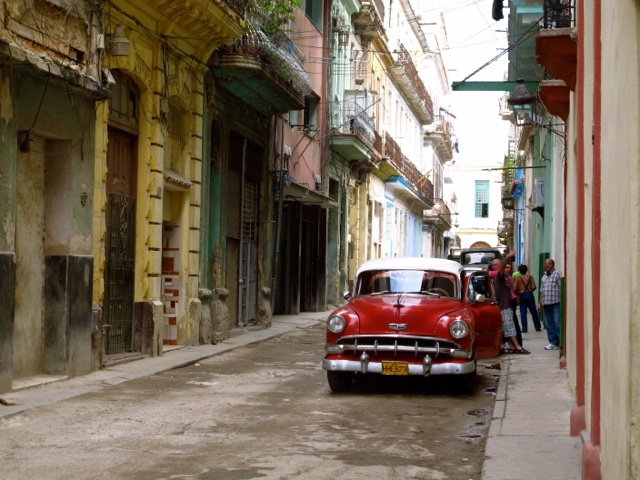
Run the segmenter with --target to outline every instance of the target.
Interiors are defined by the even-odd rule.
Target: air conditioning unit
[[[532,205],[534,209],[539,208],[544,208],[545,199],[544,198],[544,179],[538,178],[534,179],[533,205]]]

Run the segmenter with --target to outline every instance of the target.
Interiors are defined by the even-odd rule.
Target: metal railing
[[[334,133],[339,134],[353,134],[366,145],[373,149],[376,138],[374,122],[362,107],[356,103],[351,103],[345,106],[332,106],[332,116],[334,124],[338,126],[334,129]]]
[[[513,230],[514,226],[513,224],[513,220],[508,220],[504,219],[498,222],[497,232],[497,236],[500,238],[505,239],[513,237]]]
[[[397,57],[396,64],[402,68],[409,81],[431,116],[433,117],[433,102],[416,69],[411,56],[403,44],[401,44],[396,52]]]
[[[451,227],[452,216],[449,208],[445,202],[440,198],[435,198],[433,208],[425,211],[425,219],[447,229]]]
[[[428,133],[443,133],[446,138],[450,138],[452,131],[452,127],[450,122],[445,115],[436,115],[434,118],[434,122],[430,125],[427,128]]]
[[[431,202],[433,202],[434,194],[434,188],[432,182],[423,174],[417,168],[402,152],[400,148],[393,138],[385,131],[384,140],[384,154],[383,159],[391,163],[414,188]]]
[[[239,15],[243,17],[244,17],[246,8],[248,3],[249,3],[249,0],[224,0],[224,1],[230,8],[232,10]]]
[[[545,0],[544,5],[543,28],[548,29],[566,28],[575,26],[575,7],[572,0]]]
[[[373,5],[375,9],[376,10],[381,22],[384,23],[385,10],[384,5],[382,0],[362,0],[362,3],[363,7],[369,5]]]
[[[455,149],[455,143],[452,138],[453,130],[451,123],[446,116],[440,115],[436,115],[433,123],[427,126],[426,135],[434,137],[440,137],[441,141],[436,143],[436,150],[439,156],[442,156],[446,159],[451,159]]]
[[[259,23],[248,19],[247,24],[247,30],[229,46],[223,46],[219,49],[226,54],[233,54],[251,56],[260,60],[263,65],[280,77],[285,79],[288,84],[302,95],[307,95],[312,89],[311,81],[304,69],[304,56],[284,32],[279,31],[269,36],[265,33]],[[259,15],[259,12],[250,12],[251,15]]]

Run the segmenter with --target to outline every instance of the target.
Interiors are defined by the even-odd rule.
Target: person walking
[[[560,283],[562,275],[561,272],[555,269],[555,263],[553,259],[549,258],[544,262],[545,273],[541,280],[541,287],[538,302],[537,310],[543,309],[543,317],[547,333],[549,344],[544,348],[547,350],[558,350],[560,343],[560,304],[561,288]]]
[[[498,258],[492,261],[491,270],[496,272],[493,283],[496,299],[501,312],[503,327],[503,334],[506,338],[510,348],[508,353],[517,354],[530,354],[530,352],[523,348],[516,338],[516,331],[511,299],[511,290],[505,274],[505,268],[515,256],[515,251],[511,251],[501,262]]]
[[[535,329],[538,333],[542,330],[533,292],[537,289],[535,279],[528,273],[528,267],[524,263],[518,266],[519,275],[514,281],[514,289],[519,298],[520,310],[520,314],[522,326],[522,333],[528,333],[527,311],[530,311]]]

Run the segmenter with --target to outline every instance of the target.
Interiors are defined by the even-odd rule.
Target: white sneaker
[[[550,343],[546,346],[544,347],[546,351],[547,350],[556,350],[560,348],[556,345]]]

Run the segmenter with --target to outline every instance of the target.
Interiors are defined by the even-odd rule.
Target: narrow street
[[[347,395],[331,394],[320,366],[323,352],[323,326],[319,324],[261,343],[250,345],[210,358],[192,366],[132,381],[0,420],[0,479],[158,479],[183,478],[234,480],[238,479],[480,479],[485,441],[493,407],[498,372],[482,364],[472,395],[456,395],[452,383],[438,379],[387,379],[383,383],[361,382]]]

